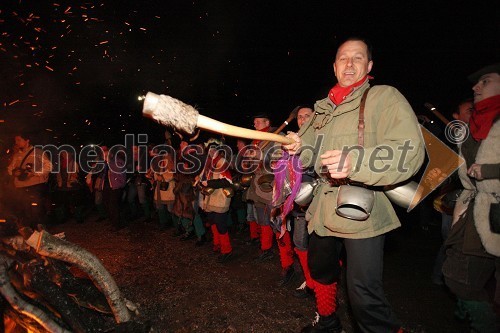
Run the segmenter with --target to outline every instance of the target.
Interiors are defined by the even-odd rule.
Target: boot
[[[328,316],[321,316],[316,312],[316,317],[311,324],[305,327],[301,331],[301,333],[342,333],[342,326],[340,321],[335,312]]]
[[[295,271],[293,265],[290,266],[282,270],[281,274],[281,278],[278,280],[277,285],[279,287],[283,287],[287,285],[292,281],[295,276]]]
[[[262,262],[273,259],[274,258],[274,254],[271,248],[267,250],[261,251],[260,255],[255,258],[254,261],[257,262]]]
[[[186,241],[192,239],[196,238],[195,237],[194,231],[187,231],[185,234],[180,237],[181,242],[182,241]]]
[[[198,236],[196,243],[195,241],[195,246],[198,247],[203,246],[206,242],[206,237],[207,236],[203,235],[199,237]]]
[[[307,282],[305,280],[298,288],[297,287],[293,293],[293,296],[297,298],[303,299],[310,298],[314,298],[314,290],[311,288],[307,286]]]

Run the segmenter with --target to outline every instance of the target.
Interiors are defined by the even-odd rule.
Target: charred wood
[[[94,332],[104,331],[106,328],[105,321],[98,315],[84,308],[80,308],[66,293],[65,290],[60,288],[50,279],[47,267],[41,262],[33,261],[22,267],[22,271],[26,287],[37,293],[44,302],[46,306],[51,308],[52,311],[58,313],[63,321],[70,327],[72,331],[79,333]]]
[[[41,309],[26,301],[17,292],[10,283],[7,273],[7,268],[13,261],[0,253],[0,292],[5,299],[9,302],[10,306],[19,313],[28,317],[29,319],[33,320],[47,331],[57,333],[71,332],[62,327],[57,323],[45,312]]]
[[[106,298],[117,323],[128,322],[131,318],[131,314],[128,310],[115,281],[99,260],[93,254],[78,246],[53,236],[47,232],[42,230],[41,232],[35,231],[26,241],[27,244],[34,248],[37,253],[41,255],[71,263],[76,265],[88,274]]]

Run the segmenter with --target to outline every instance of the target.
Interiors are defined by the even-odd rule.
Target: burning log
[[[62,333],[68,333],[72,332],[63,328],[58,324],[47,314],[39,308],[25,301],[16,291],[10,283],[7,273],[7,267],[13,262],[4,255],[0,253],[0,292],[2,295],[17,312],[27,316],[28,317],[33,320],[49,332]]]
[[[193,133],[196,127],[221,134],[236,137],[257,140],[278,142],[285,144],[290,144],[294,142],[292,139],[277,134],[252,130],[227,124],[202,115],[193,107],[174,98],[166,95],[158,95],[151,92],[148,92],[144,100],[143,111],[143,115],[152,119],[165,126],[170,126],[188,133]]]
[[[74,332],[78,333],[95,332],[102,331],[107,328],[104,319],[96,313],[80,306],[69,296],[64,288],[60,288],[57,284],[52,281],[50,271],[52,264],[47,265],[42,261],[33,260],[17,269],[23,274],[25,286],[29,288],[29,290],[38,295],[37,299],[43,300],[43,302],[48,308],[55,309],[63,321],[68,324]]]
[[[112,311],[117,323],[127,322],[131,319],[131,315],[127,308],[124,300],[121,295],[117,285],[112,277],[109,273],[102,265],[98,258],[84,249],[74,244],[65,241],[53,236],[45,231],[35,231],[26,242],[29,245],[40,255],[61,260],[65,262],[71,263],[76,265],[88,274],[105,296]]]

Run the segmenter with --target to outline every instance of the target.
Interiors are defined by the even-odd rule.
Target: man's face
[[[254,128],[257,130],[261,130],[265,128],[270,126],[270,122],[269,119],[265,118],[254,118]]]
[[[357,82],[370,72],[373,64],[373,62],[368,60],[368,52],[367,45],[361,41],[347,41],[339,47],[334,64],[334,71],[339,84],[342,87],[347,87]]]
[[[313,110],[309,108],[302,108],[298,110],[297,117],[297,123],[299,128],[301,128],[304,123],[308,121],[308,120],[311,116],[313,114]]]
[[[474,103],[477,103],[483,100],[493,96],[500,95],[500,75],[497,73],[489,73],[481,76],[477,83],[473,86],[474,96]]]
[[[457,112],[453,112],[453,118],[457,120],[459,120],[465,123],[468,123],[474,109],[472,101],[468,102],[465,102],[459,105],[458,108]]]
[[[23,150],[29,146],[29,140],[27,140],[20,136],[15,136],[15,144],[19,149]]]

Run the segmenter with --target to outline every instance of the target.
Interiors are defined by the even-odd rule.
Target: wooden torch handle
[[[290,144],[295,142],[293,139],[280,135],[272,133],[258,131],[231,125],[218,121],[200,114],[197,119],[197,127],[210,131],[230,136],[243,138],[255,140],[270,141],[277,142],[284,144]]]
[[[446,118],[437,110],[429,110],[437,117],[446,125],[451,122]]]

